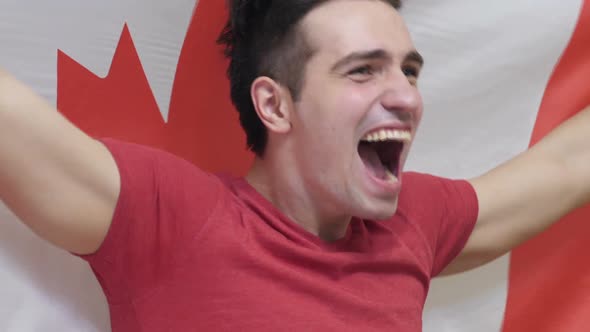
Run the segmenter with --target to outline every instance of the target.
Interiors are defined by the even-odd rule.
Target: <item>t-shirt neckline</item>
[[[257,209],[262,208],[264,212],[270,213],[274,220],[270,221],[280,223],[278,231],[286,231],[285,236],[289,237],[298,242],[307,243],[327,251],[338,251],[346,248],[351,241],[354,231],[354,225],[357,219],[353,217],[348,226],[345,235],[341,238],[330,242],[322,240],[321,238],[305,229],[305,228],[287,216],[281,211],[265,197],[254,188],[244,177],[230,179],[230,185],[234,188],[236,195],[248,205]]]

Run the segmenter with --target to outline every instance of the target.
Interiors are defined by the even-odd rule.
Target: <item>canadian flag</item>
[[[96,3],[70,0],[31,1],[5,0],[0,5],[0,64],[54,103],[65,116],[94,136],[111,136],[167,149],[209,170],[244,173],[252,157],[244,149],[244,138],[228,96],[228,84],[224,74],[226,63],[214,42],[225,20],[224,0],[178,0],[171,2],[151,0],[104,0]],[[560,123],[590,103],[590,0],[535,0],[406,0],[402,11],[420,52],[427,58],[420,85],[425,101],[425,115],[408,165],[410,169],[456,178],[473,177],[530,147]],[[590,332],[590,267],[587,257],[590,228],[590,208],[583,208],[567,216],[546,232],[485,267],[461,275],[434,280],[424,313],[424,330],[428,332],[465,331],[503,332],[552,331]],[[0,330],[12,332],[43,331],[108,331],[110,325],[105,298],[86,263],[45,243],[22,226],[5,207],[0,207]],[[222,150],[210,143],[225,144]]]

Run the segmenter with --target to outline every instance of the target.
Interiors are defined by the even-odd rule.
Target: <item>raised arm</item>
[[[97,250],[107,233],[120,189],[120,182],[117,167],[108,150],[99,142],[86,135],[60,115],[54,108],[28,88],[0,68],[0,199],[27,225],[41,237],[66,250],[79,254],[89,254]]]
[[[590,106],[558,127],[536,145],[514,159],[471,181],[477,193],[480,209],[478,219],[474,230],[461,254],[445,269],[445,274],[461,272],[484,264],[508,252],[519,244],[540,233],[569,212],[590,202]]]

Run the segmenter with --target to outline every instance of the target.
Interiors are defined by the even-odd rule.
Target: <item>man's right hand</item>
[[[104,145],[88,136],[69,122],[52,106],[19,81],[0,68],[0,199],[28,226],[41,237],[62,248],[76,254],[91,254],[99,248],[109,229],[120,190],[120,181],[118,169],[110,153]]]

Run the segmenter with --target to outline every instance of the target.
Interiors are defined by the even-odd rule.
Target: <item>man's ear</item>
[[[251,97],[258,116],[268,130],[277,133],[287,133],[291,128],[291,122],[292,100],[289,92],[274,80],[268,77],[258,77],[253,83],[251,87]]]

